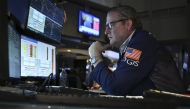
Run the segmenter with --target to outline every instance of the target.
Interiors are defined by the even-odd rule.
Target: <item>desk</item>
[[[24,102],[26,103],[20,102],[10,102],[0,101],[0,109],[96,109],[98,108],[87,106],[81,106],[77,105],[79,106],[74,105],[70,106],[72,105],[60,104],[42,104],[38,103]],[[106,109],[108,108],[103,108],[99,107],[99,109]],[[112,109],[114,109],[113,107]]]
[[[150,97],[134,98],[120,97],[114,96],[116,97],[108,96],[109,97],[98,95],[85,94],[83,95],[71,94],[67,94],[47,93],[41,93],[34,95],[31,97],[25,97],[22,95],[6,92],[0,91],[0,109],[49,109],[99,109],[190,109],[190,99],[188,98],[185,99],[181,98],[170,98]]]
[[[22,102],[16,101],[0,101],[0,109],[190,109],[190,105],[178,103],[174,100],[165,100],[157,99],[159,100],[154,99],[150,99],[148,100],[144,99],[138,100],[130,100],[128,99],[124,100],[120,100],[116,99],[112,101],[108,100],[108,101],[102,99],[102,100],[98,101],[106,104],[104,105],[88,105],[88,103],[84,104],[60,103],[44,103],[33,101],[27,101],[27,100]],[[88,102],[91,103],[89,102],[95,101],[89,99]],[[79,99],[75,99],[79,102],[81,101]],[[66,98],[65,100],[67,100]]]

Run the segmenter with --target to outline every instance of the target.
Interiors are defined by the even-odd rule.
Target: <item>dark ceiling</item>
[[[100,11],[107,12],[109,8],[110,7],[103,6],[105,5],[98,4],[94,2],[87,0],[50,0],[54,3],[59,4],[63,4],[67,2],[67,1],[70,2],[76,3],[82,5],[88,6],[89,7]]]

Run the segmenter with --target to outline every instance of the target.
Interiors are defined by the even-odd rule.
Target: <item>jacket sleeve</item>
[[[158,47],[154,40],[148,39],[144,41],[139,39],[140,40],[136,39],[134,41],[133,39],[129,45],[130,48],[133,48],[141,51],[142,52],[139,60],[138,61],[132,60],[134,59],[127,58],[124,56],[118,64],[116,69],[114,72],[110,71],[108,67],[104,62],[100,62],[94,69],[91,74],[90,77],[98,83],[107,94],[114,95],[127,95],[129,92],[131,88],[132,88],[143,80],[143,78],[147,77],[153,66],[155,58],[154,55],[155,52]]]

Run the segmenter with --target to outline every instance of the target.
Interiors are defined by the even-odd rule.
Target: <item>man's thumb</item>
[[[113,45],[109,44],[106,44],[104,47],[104,51],[105,50]]]

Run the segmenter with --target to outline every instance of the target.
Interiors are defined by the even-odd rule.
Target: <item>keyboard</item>
[[[62,104],[79,105],[83,105],[99,107],[99,106],[104,107],[123,107],[134,106],[136,107],[137,105],[135,104],[139,103],[142,104],[137,106],[140,106],[144,105],[143,102],[143,98],[142,96],[138,98],[138,97],[131,98],[127,98],[123,96],[109,96],[103,95],[85,94],[73,94],[55,93],[41,93],[37,95],[36,96],[36,101],[41,103],[54,104]],[[143,103],[140,103],[141,102]]]
[[[14,86],[16,87],[1,86],[3,87],[0,87],[0,91],[8,92],[22,95],[24,93],[26,95],[34,95],[38,93],[36,91],[28,90],[27,89],[23,90],[23,87]],[[24,91],[24,92],[23,93],[23,91]]]
[[[25,101],[29,99],[32,100],[34,100],[35,96],[37,93],[36,91],[26,90],[24,90],[24,94],[23,95],[23,91],[21,87],[15,87],[1,86],[0,89],[0,100],[7,101]]]
[[[37,102],[51,104],[62,104],[81,105],[85,105],[98,107],[99,106],[103,107],[122,108],[132,108],[143,109],[147,108],[160,109],[176,109],[176,107],[183,106],[183,105],[188,106],[190,107],[190,98],[178,97],[179,96],[172,97],[170,97],[174,95],[167,95],[167,96],[160,93],[152,93],[146,92],[146,95],[144,96],[120,96],[104,95],[96,94],[92,93],[92,94],[88,92],[84,93],[79,93],[80,90],[71,91],[69,92],[70,89],[63,91],[59,92],[61,93],[40,93],[35,96]]]
[[[116,109],[124,108],[124,109],[128,108],[133,109],[131,108],[140,109],[147,109],[145,108],[152,109],[175,109],[180,106],[186,106],[190,107],[190,99],[185,99],[185,101],[182,99],[170,98],[166,98],[160,97],[151,93],[147,93],[147,96],[118,96],[106,95],[102,95],[98,93],[93,93],[86,90],[77,89],[73,88],[59,88],[58,87],[56,91],[46,92],[42,92],[36,93],[36,92],[28,96],[23,96],[23,93],[19,93],[23,90],[19,88],[7,87],[0,87],[0,101],[9,101],[7,102],[14,101],[12,102],[18,101],[22,103],[26,102],[31,103],[51,105],[74,106],[78,107],[82,106],[97,107],[109,108]]]
[[[76,94],[80,96],[81,95],[99,95],[99,93],[91,92],[87,90],[85,90],[74,88],[60,88],[59,91],[59,93],[64,94]]]

